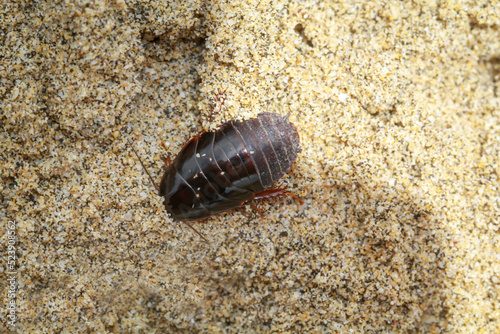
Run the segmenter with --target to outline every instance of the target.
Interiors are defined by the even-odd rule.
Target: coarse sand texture
[[[0,299],[0,333],[500,333],[500,3],[496,1],[279,1],[42,0],[36,1],[10,0],[0,3]],[[188,139],[232,119],[246,120],[263,112],[280,113],[296,125],[302,150],[292,168],[275,186],[286,186],[305,203],[286,196],[252,202],[264,216],[248,205],[194,225],[211,243],[207,243],[183,224],[170,218],[127,140],[131,142],[158,184],[164,171],[163,156],[176,154]],[[225,105],[213,100],[216,93],[225,91]],[[13,248],[15,267],[8,267],[7,258]]]

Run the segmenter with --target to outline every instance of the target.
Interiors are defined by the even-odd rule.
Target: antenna
[[[159,189],[157,185],[155,183],[148,170],[145,166],[138,154],[137,152],[128,138],[126,138],[128,142],[135,154],[139,160],[144,170],[145,170],[149,177],[157,192],[159,195]]]

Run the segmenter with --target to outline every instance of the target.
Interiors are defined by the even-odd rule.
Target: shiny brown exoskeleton
[[[249,200],[285,194],[289,194],[284,188],[265,190],[282,177],[291,167],[300,151],[299,144],[299,136],[294,125],[281,115],[273,113],[261,113],[255,118],[244,121],[230,120],[214,132],[204,132],[188,141],[164,173],[159,189],[159,194],[165,198],[164,203],[166,209],[172,218],[187,221],[204,219],[214,214],[237,208]]]

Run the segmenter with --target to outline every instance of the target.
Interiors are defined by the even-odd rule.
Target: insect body
[[[294,125],[281,115],[273,113],[261,113],[255,118],[244,121],[229,120],[214,132],[204,132],[188,141],[164,173],[159,189],[159,194],[165,198],[164,204],[171,217],[185,221],[204,219],[214,214],[238,207],[249,200],[289,193],[284,189],[266,189],[283,176],[291,167],[300,151],[299,144],[299,136]]]

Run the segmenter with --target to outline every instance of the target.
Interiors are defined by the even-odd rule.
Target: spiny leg
[[[305,204],[304,203],[298,196],[293,193],[288,191],[286,187],[280,187],[282,188],[277,188],[264,190],[255,194],[253,200],[267,198],[280,196],[287,195],[285,196],[290,196],[294,198],[300,202],[301,204]],[[253,204],[249,203],[252,209],[258,212],[262,219],[264,216],[260,210]]]
[[[254,204],[253,203],[249,203],[250,207],[259,214],[261,218],[264,218],[265,217],[261,210]]]
[[[223,107],[226,99],[225,92],[227,91],[221,91],[223,90],[219,89],[214,93],[214,95],[211,102],[209,102],[209,108],[208,115],[207,119],[209,123],[212,123],[215,115],[219,114]],[[201,118],[198,119],[198,124],[199,124],[202,131],[198,136],[202,134],[207,131],[204,126]]]
[[[305,204],[304,203],[298,196],[293,193],[288,191],[289,190],[285,187],[281,187],[283,188],[279,188],[264,190],[260,192],[256,193],[255,197],[252,199],[259,199],[264,198],[275,197],[285,195],[290,196],[294,198],[300,202],[301,204]]]
[[[164,163],[166,168],[168,168],[170,164],[171,164],[173,160],[170,153],[169,154],[168,149],[163,141],[162,140],[161,144],[163,148],[167,151],[167,156],[162,158],[162,159]]]
[[[215,102],[211,102],[209,106],[210,106],[209,121],[213,123],[214,117],[214,116],[218,114],[221,110],[224,104],[226,99],[225,94],[226,90],[222,91],[221,89],[218,89],[218,90],[214,96],[213,101]],[[218,111],[216,111],[217,103],[219,106]]]

